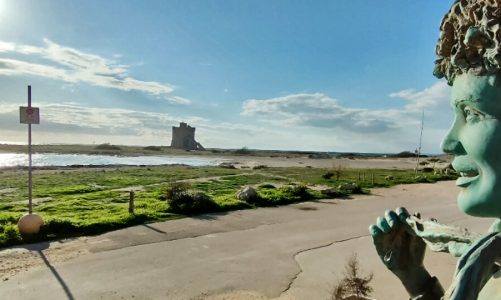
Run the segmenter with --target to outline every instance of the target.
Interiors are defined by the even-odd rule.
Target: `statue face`
[[[488,217],[496,217],[501,218],[501,84],[501,75],[493,76],[476,76],[468,74],[462,74],[455,79],[452,89],[452,97],[451,102],[455,115],[454,123],[443,141],[442,146],[444,152],[455,155],[452,166],[461,175],[455,184],[461,188],[458,198],[458,207],[469,215]]]

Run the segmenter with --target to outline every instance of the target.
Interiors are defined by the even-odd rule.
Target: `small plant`
[[[122,148],[118,146],[114,145],[112,145],[109,143],[105,143],[103,144],[102,144],[95,146],[95,149],[100,150],[122,150]]]
[[[331,179],[334,175],[334,173],[330,171],[327,171],[329,172],[323,174],[322,177],[327,180]]]
[[[250,154],[252,152],[247,148],[249,147],[245,146],[241,148],[234,151],[235,154],[244,155]]]
[[[161,147],[157,146],[147,146],[143,148],[144,150],[153,151],[161,151],[162,149]]]
[[[266,165],[255,165],[257,166],[253,166],[252,169],[254,170],[265,169],[269,167]]]
[[[207,195],[202,192],[193,191],[189,190],[191,186],[185,182],[174,182],[167,189],[164,197],[169,205],[169,210],[176,213],[187,214],[196,214],[216,211],[220,208],[217,203]]]
[[[358,299],[366,299],[374,289],[369,285],[373,278],[373,273],[372,273],[365,277],[361,274],[360,269],[358,258],[355,252],[348,260],[345,266],[344,277],[338,283],[334,288],[332,292],[331,300],[342,300],[350,296],[354,296]]]
[[[346,169],[344,165],[340,164],[336,164],[335,166],[334,164],[333,171],[337,181],[339,181],[339,180],[345,171]]]
[[[259,187],[259,188],[264,189],[276,189],[276,188],[273,184],[267,183],[262,183],[264,184],[260,184]]]
[[[188,192],[191,187],[191,185],[187,182],[172,182],[166,189],[164,195],[163,195],[159,198],[162,200],[174,199],[173,198],[179,197],[183,194],[188,193]]]
[[[0,244],[7,245],[15,244],[20,242],[22,239],[21,235],[16,225],[17,224],[5,224],[7,225],[0,226]]]

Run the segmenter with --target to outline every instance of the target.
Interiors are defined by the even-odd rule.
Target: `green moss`
[[[0,172],[0,189],[9,189],[8,193],[0,196],[0,247],[19,243],[73,236],[100,233],[146,222],[153,222],[179,218],[186,214],[211,211],[224,211],[249,208],[257,206],[273,206],[323,198],[321,194],[312,190],[307,186],[318,184],[335,187],[341,184],[355,182],[366,192],[375,187],[386,187],[404,183],[434,182],[440,180],[452,180],[454,176],[423,174],[416,178],[413,170],[360,170],[344,169],[338,176],[322,176],[333,170],[329,168],[269,168],[258,170],[225,169],[213,167],[161,166],[149,167],[124,167],[115,169],[95,170],[64,170],[40,173],[34,171],[34,198],[47,198],[42,201],[34,201],[34,212],[41,215],[46,223],[41,233],[34,237],[23,237],[18,234],[16,224],[19,217],[27,211],[26,171]],[[207,178],[191,182],[191,190],[201,192],[209,197],[216,204],[212,208],[198,211],[171,211],[165,197],[165,189],[173,182],[199,178]],[[240,188],[248,185],[257,186],[259,198],[250,203],[238,200],[235,195]],[[144,190],[135,193],[135,214],[128,214],[129,188],[133,186],[143,186]]]

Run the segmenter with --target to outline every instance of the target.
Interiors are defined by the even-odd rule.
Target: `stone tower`
[[[188,150],[205,150],[202,145],[195,140],[195,127],[190,127],[187,123],[181,122],[179,127],[173,126],[172,129],[172,137],[171,146],[172,148]]]

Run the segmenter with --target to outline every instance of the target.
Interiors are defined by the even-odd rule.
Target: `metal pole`
[[[32,214],[32,141],[31,128],[31,124],[32,123],[28,124],[28,147],[29,167],[29,183],[28,181],[29,187],[29,214]],[[28,89],[28,107],[31,108],[31,87],[29,84]]]
[[[422,138],[424,123],[424,109],[423,107],[422,114],[421,126],[419,142],[419,147],[417,153],[417,159],[415,171],[415,177],[417,177],[417,175],[419,167],[420,158],[422,143]]]

